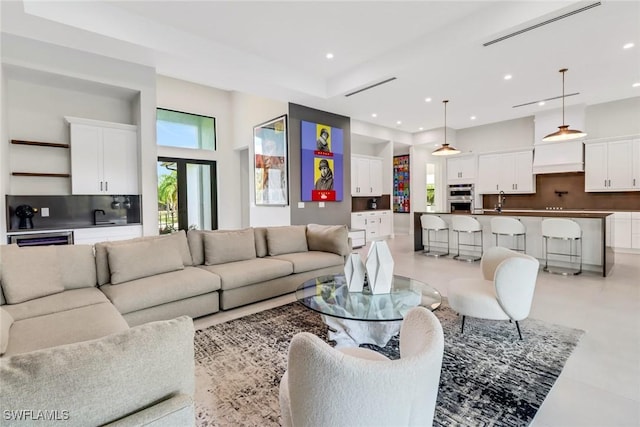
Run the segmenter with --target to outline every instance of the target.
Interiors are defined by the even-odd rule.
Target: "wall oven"
[[[466,212],[471,213],[473,209],[474,191],[474,184],[453,184],[448,186],[447,201],[447,206],[450,212]]]
[[[58,231],[56,232],[28,233],[8,235],[8,243],[12,244],[14,243],[21,247],[32,246],[63,245],[68,245],[73,244],[73,231]]]

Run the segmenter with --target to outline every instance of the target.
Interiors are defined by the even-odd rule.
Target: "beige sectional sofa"
[[[189,425],[194,423],[193,385],[194,379],[193,341],[193,318],[291,292],[304,281],[319,275],[340,272],[350,248],[346,226],[310,226],[271,227],[221,231],[191,231],[122,241],[83,245],[19,248],[14,245],[2,245],[0,252],[0,407],[12,417],[34,418],[34,424],[42,425],[40,416],[62,417],[66,425],[96,425],[110,423],[117,425]],[[13,425],[3,412],[3,425]]]

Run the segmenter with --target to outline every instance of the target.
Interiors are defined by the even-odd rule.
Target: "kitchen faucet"
[[[94,225],[97,225],[98,223],[97,218],[97,214],[100,213],[104,216],[106,215],[105,211],[101,209],[95,209],[93,212]]]
[[[506,200],[506,197],[504,191],[500,191],[498,197],[498,203],[495,209],[499,214],[500,212],[501,214],[503,205]]]

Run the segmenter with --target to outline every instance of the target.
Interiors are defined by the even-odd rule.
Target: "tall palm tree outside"
[[[158,202],[160,234],[169,233],[178,229],[178,219],[177,215],[178,207],[178,193],[177,170],[175,162],[159,162],[158,169]]]

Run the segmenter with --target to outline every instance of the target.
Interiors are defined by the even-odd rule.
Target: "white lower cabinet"
[[[93,244],[106,241],[124,240],[143,236],[142,235],[142,225],[133,225],[129,226],[99,227],[76,229],[73,230],[74,244]]]
[[[611,228],[610,232],[611,238],[611,246],[617,250],[640,250],[640,212],[615,212],[611,217],[610,224]]]
[[[392,236],[392,216],[391,211],[386,210],[384,211],[377,211],[355,212],[351,214],[351,228],[356,229],[362,229],[366,230],[366,242],[369,242],[373,240],[382,239]]]

